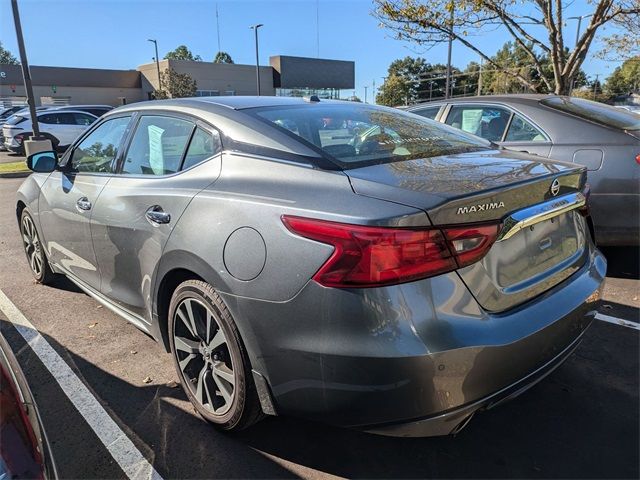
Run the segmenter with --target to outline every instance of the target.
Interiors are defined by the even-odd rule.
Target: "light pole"
[[[35,103],[30,72],[25,49],[18,7],[17,0],[11,0],[15,27],[23,76],[32,125],[33,135],[35,140],[40,140],[39,126],[36,114]],[[29,151],[25,153],[29,156]]]
[[[568,17],[568,20],[575,19],[579,20],[578,21],[576,33],[575,47],[573,48],[577,47],[579,40],[580,36],[581,24],[583,19],[586,18],[593,16],[593,14],[587,14],[587,15]],[[571,83],[571,87],[569,93],[570,97],[575,86],[576,79],[574,78]]]
[[[367,103],[367,94],[368,86],[364,86],[364,93],[365,91],[364,99],[364,103]]]
[[[449,99],[449,90],[451,79],[452,68],[451,67],[452,55],[453,33],[453,28],[455,17],[454,2],[453,4],[453,0],[450,5],[451,10],[450,14],[450,18],[448,48],[447,67],[446,74],[445,95],[445,99]]]
[[[250,27],[249,28],[254,30],[255,34],[255,41],[256,63],[256,70],[257,92],[258,97],[261,95],[260,84],[259,60],[258,34],[258,29],[264,25],[262,24],[257,24]]]
[[[161,79],[159,61],[157,40],[153,39],[148,39],[148,41],[153,43],[155,47],[155,58],[157,70],[158,82],[158,89],[162,91],[162,86]]]

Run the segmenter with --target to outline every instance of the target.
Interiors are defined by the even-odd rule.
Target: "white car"
[[[55,149],[64,150],[99,117],[81,110],[67,110],[63,111],[51,110],[44,110],[36,113],[41,135],[50,139]],[[33,135],[30,113],[21,113],[12,116],[4,123],[2,130],[5,148],[15,153],[24,154],[23,140]]]

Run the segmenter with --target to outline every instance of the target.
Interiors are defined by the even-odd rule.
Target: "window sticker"
[[[480,123],[482,119],[482,109],[478,109],[468,110],[466,109],[462,111],[462,130],[470,133],[475,134],[478,130]]]
[[[163,129],[155,125],[148,125],[149,153],[149,164],[155,175],[163,175],[164,173],[163,149],[162,140]]]

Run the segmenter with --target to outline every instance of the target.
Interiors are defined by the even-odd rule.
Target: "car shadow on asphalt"
[[[453,437],[408,439],[383,437],[285,417],[269,417],[246,431],[231,435],[218,432],[197,416],[181,389],[163,385],[135,385],[118,378],[63,347],[50,337],[46,339],[87,385],[162,476],[176,478],[261,478],[318,477],[322,472],[350,478],[413,478],[418,477],[463,478],[638,478],[639,453],[638,426],[638,337],[633,330],[596,322],[572,357],[546,379],[520,397],[498,408],[478,414],[464,431]],[[68,436],[60,426],[80,417],[72,406],[64,413],[47,411],[60,402],[47,391],[46,382],[32,386],[47,429],[51,426],[55,436],[54,455],[65,457],[59,464],[62,476],[87,476],[77,466],[79,450],[66,448]],[[22,347],[18,351],[20,363],[31,369],[43,368],[30,349]],[[20,342],[21,338],[6,322],[0,322],[2,330],[13,330],[10,343]],[[106,472],[92,472],[104,478]],[[64,465],[76,468],[65,472]]]

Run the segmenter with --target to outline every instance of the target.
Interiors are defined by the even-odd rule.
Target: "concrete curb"
[[[32,172],[30,171],[25,171],[21,172],[8,172],[0,173],[0,178],[24,178],[29,176]]]

